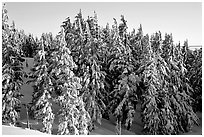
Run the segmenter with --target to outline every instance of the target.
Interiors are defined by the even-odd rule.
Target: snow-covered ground
[[[2,135],[48,135],[37,130],[24,129],[19,127],[12,127],[10,126],[2,125]]]
[[[30,120],[30,123],[32,127],[34,130],[26,129],[26,111],[24,107],[22,105],[20,116],[19,127],[13,127],[6,125],[2,125],[2,134],[5,135],[45,135],[45,133],[40,132],[40,129],[42,129],[42,127],[41,123],[35,120]],[[89,134],[94,135],[115,135],[115,122],[114,117],[110,117],[110,120],[102,119],[102,125],[96,124],[97,128]],[[132,126],[131,127],[130,131],[128,131],[124,129],[122,129],[122,134],[125,135],[132,135],[136,134],[137,135],[141,135],[142,133],[143,126],[141,120],[139,107],[138,105],[135,115],[134,121]],[[28,84],[26,84],[22,86],[21,93],[24,94],[24,98],[22,100],[21,99],[22,103],[27,103],[31,102],[32,94],[33,91],[32,84],[26,85]],[[196,126],[196,125],[193,127],[192,132],[186,133],[183,135],[201,135],[202,133],[202,113],[197,113],[197,114],[200,119],[199,124],[200,122],[200,126]],[[33,59],[27,57],[28,67],[24,64],[25,71],[29,72],[31,67],[33,66]],[[58,122],[57,118],[56,118],[53,125],[53,133],[51,134],[57,134],[57,130]],[[59,109],[57,105],[53,105],[54,112],[55,114],[58,110]],[[27,80],[29,79],[25,79],[25,81]]]

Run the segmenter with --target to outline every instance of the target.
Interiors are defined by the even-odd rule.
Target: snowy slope
[[[39,131],[42,127],[42,125],[40,124],[36,124],[34,125],[33,123],[32,127],[38,130],[30,130],[25,128],[26,126],[26,122],[22,122],[21,125],[23,127],[13,127],[5,125],[2,126],[2,134],[5,135],[48,135]],[[92,135],[116,135],[115,132],[115,127],[110,121],[106,120],[103,119],[102,121],[102,125],[97,125],[97,128],[93,131],[89,134]],[[123,135],[134,135],[134,133],[123,129],[122,132]],[[57,126],[55,123],[54,126],[53,133],[51,133],[57,135]]]

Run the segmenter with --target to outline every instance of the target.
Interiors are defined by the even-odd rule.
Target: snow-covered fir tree
[[[52,55],[53,57],[53,61],[55,65],[52,71],[53,75],[55,75],[56,82],[56,87],[58,91],[58,96],[56,100],[60,106],[60,110],[58,111],[59,116],[58,135],[85,135],[89,134],[89,132],[88,127],[90,122],[90,118],[89,114],[85,109],[85,104],[81,96],[79,96],[79,91],[82,87],[80,83],[81,81],[79,77],[76,77],[74,73],[73,74],[73,70],[77,67],[73,60],[72,56],[69,54],[71,53],[69,49],[66,45],[65,36],[63,29],[62,30],[57,37],[58,43],[58,45],[56,45],[56,49],[53,53]]]
[[[51,93],[52,95],[53,89],[52,76],[50,72],[50,65],[51,65],[49,61],[50,60],[50,56],[48,54],[45,50],[45,45],[46,47],[50,46],[48,44],[47,35],[45,34],[43,34],[41,38],[41,42],[40,45],[41,49],[39,50],[37,55],[34,58],[34,66],[32,70],[32,77],[35,79],[31,80],[34,82],[34,91],[32,96],[33,96],[31,104],[31,110],[33,111],[34,115],[34,117],[42,122],[43,126],[43,127],[42,131],[47,133],[50,134],[52,133],[52,126],[54,118],[54,114],[52,111],[52,104],[51,100],[52,98]]]
[[[137,84],[139,84],[140,80],[138,76],[133,72],[134,68],[133,61],[134,58],[131,54],[132,51],[129,46],[129,41],[127,38],[127,26],[126,21],[122,15],[121,17],[121,22],[118,27],[116,20],[115,20],[113,28],[114,38],[115,36],[114,42],[111,49],[112,53],[112,59],[110,59],[110,64],[109,71],[113,74],[115,78],[113,82],[114,88],[109,95],[111,99],[110,100],[109,107],[113,115],[117,117],[116,128],[116,132],[117,134],[121,134],[121,129],[122,125],[120,124],[125,124],[125,127],[129,130],[132,124],[135,111],[134,109],[137,101],[137,96],[136,92],[137,88]]]
[[[23,84],[23,80],[22,79],[24,75],[22,62],[25,60],[20,57],[19,49],[21,42],[21,38],[19,37],[19,33],[15,26],[14,21],[10,27],[8,23],[8,18],[7,11],[5,7],[5,5],[3,5],[2,12],[2,121],[3,123],[7,123],[11,125],[15,125],[21,115],[19,115],[21,102],[20,99],[24,96],[20,93],[20,89]]]
[[[85,103],[85,107],[89,114],[92,120],[92,125],[89,129],[94,129],[95,125],[94,126],[94,122],[101,124],[102,115],[104,111],[106,108],[104,101],[105,96],[107,95],[104,86],[105,88],[105,77],[106,73],[102,70],[101,63],[101,59],[105,56],[100,53],[101,51],[102,41],[99,35],[100,31],[99,30],[99,26],[97,20],[97,16],[95,12],[94,17],[90,17],[85,21],[82,17],[81,11],[76,17],[75,19],[76,19],[74,23],[71,23],[70,19],[68,17],[67,20],[63,22],[64,24],[62,25],[64,29],[66,37],[65,38],[67,45],[71,51],[70,55],[71,54],[74,60],[78,66],[78,69],[74,71],[77,76],[82,78],[82,89],[80,93],[83,97],[83,99]]]

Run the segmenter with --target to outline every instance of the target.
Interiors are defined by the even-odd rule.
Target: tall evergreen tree
[[[89,113],[92,120],[92,122],[96,122],[101,123],[102,114],[106,108],[106,106],[103,100],[106,94],[104,86],[105,76],[105,72],[101,70],[101,63],[99,58],[100,56],[100,47],[102,43],[100,42],[99,33],[99,25],[98,27],[96,12],[94,16],[95,17],[90,17],[85,21],[82,17],[81,11],[76,17],[75,23],[71,23],[69,18],[64,22],[63,26],[65,33],[65,39],[73,57],[74,61],[78,65],[78,69],[74,73],[78,75],[76,76],[82,77],[82,87],[83,87],[80,93],[83,97],[86,107],[86,109]]]
[[[63,135],[79,135],[83,134],[85,135],[89,134],[88,126],[89,126],[90,121],[90,117],[88,112],[86,111],[82,96],[79,95],[79,91],[80,91],[82,87],[80,83],[82,81],[73,73],[73,69],[77,67],[72,58],[69,53],[71,53],[69,49],[66,45],[65,37],[63,29],[62,30],[58,36],[58,45],[57,45],[55,50],[52,55],[53,57],[54,62],[55,65],[52,71],[55,77],[56,81],[56,86],[59,91],[59,95],[56,99],[60,106],[59,117],[59,119],[58,134]]]
[[[12,125],[15,125],[19,118],[20,107],[21,103],[20,99],[24,96],[20,93],[20,89],[23,84],[23,80],[22,79],[24,75],[22,62],[25,60],[20,57],[19,47],[21,43],[21,39],[19,37],[19,33],[15,27],[14,21],[10,27],[9,28],[7,11],[4,4],[2,8],[2,119],[3,123],[8,123]]]
[[[136,103],[138,100],[136,90],[137,92],[137,84],[139,84],[140,80],[140,79],[134,72],[134,63],[132,53],[132,51],[130,47],[130,44],[127,32],[127,25],[123,15],[121,18],[122,23],[117,26],[117,24],[116,19],[113,28],[115,34],[114,35],[114,42],[111,49],[113,57],[109,68],[110,72],[115,75],[115,78],[113,83],[114,87],[113,91],[109,95],[111,99],[110,104],[109,102],[110,109],[115,116],[117,117],[116,132],[117,134],[121,134],[121,125],[123,122],[128,130],[132,124],[135,111],[135,107]]]
[[[43,127],[42,131],[47,133],[50,134],[52,133],[52,126],[54,119],[54,115],[52,111],[52,104],[51,99],[52,101],[52,95],[51,97],[54,88],[53,85],[53,81],[51,73],[50,73],[52,69],[49,61],[51,57],[49,56],[47,51],[45,51],[45,46],[48,47],[48,42],[46,34],[45,35],[43,34],[41,38],[41,50],[39,50],[37,55],[35,56],[34,61],[34,65],[32,70],[32,74],[31,74],[34,79],[32,80],[30,80],[34,82],[34,91],[32,96],[33,96],[31,104],[31,110],[33,111],[35,119],[41,120]]]

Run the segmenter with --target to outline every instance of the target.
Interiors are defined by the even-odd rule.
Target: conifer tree
[[[52,54],[54,63],[55,65],[52,71],[52,72],[55,77],[56,82],[56,86],[59,92],[59,95],[56,100],[60,106],[59,117],[58,134],[63,135],[81,135],[81,134],[85,135],[89,134],[88,126],[89,126],[90,121],[90,117],[88,112],[86,111],[82,96],[79,95],[79,91],[80,91],[82,87],[80,83],[81,82],[80,78],[76,77],[72,70],[77,67],[72,58],[69,53],[71,53],[69,49],[66,45],[65,37],[63,29],[62,30],[57,37],[58,43],[55,50]]]
[[[114,87],[114,88],[109,95],[111,99],[110,104],[109,102],[110,109],[115,116],[117,117],[116,128],[116,132],[117,134],[121,134],[121,124],[123,124],[124,123],[126,128],[129,129],[132,124],[135,111],[135,106],[138,99],[136,91],[137,91],[137,86],[140,82],[140,78],[134,72],[134,63],[132,54],[132,50],[131,50],[127,32],[127,25],[123,15],[121,18],[122,23],[117,26],[117,24],[116,19],[113,28],[115,34],[114,37],[115,37],[114,44],[111,49],[113,57],[109,68],[110,72],[115,75],[115,78],[113,83]]]
[[[18,37],[19,33],[15,26],[14,21],[10,27],[9,28],[7,11],[4,4],[2,8],[2,121],[3,123],[7,123],[11,125],[15,125],[21,115],[19,115],[21,102],[20,99],[24,96],[20,93],[20,89],[23,84],[23,80],[22,79],[24,75],[22,62],[25,60],[20,57],[19,51],[19,47],[21,43],[21,39]]]
[[[145,66],[145,69],[142,74],[144,85],[144,91],[142,97],[143,97],[142,102],[142,120],[144,123],[144,131],[149,134],[173,134],[177,133],[175,127],[171,124],[175,124],[175,117],[172,110],[170,106],[170,100],[168,92],[168,88],[166,84],[164,78],[169,75],[167,75],[168,69],[166,65],[166,62],[162,59],[160,55],[161,37],[160,33],[156,33],[155,35],[151,37],[151,42],[147,43],[146,47],[149,53],[145,55],[149,58],[147,58],[150,63],[147,63],[149,64]]]
[[[97,16],[95,12],[94,17],[90,17],[85,21],[82,17],[81,11],[76,17],[75,23],[71,23],[69,18],[64,22],[63,27],[65,32],[67,45],[69,48],[73,57],[74,62],[78,65],[78,69],[74,73],[78,75],[76,76],[82,77],[82,87],[83,87],[80,93],[82,96],[86,106],[86,109],[89,113],[92,120],[92,123],[96,121],[100,124],[101,124],[101,120],[102,116],[103,113],[106,108],[106,106],[103,100],[106,94],[104,86],[105,76],[105,72],[101,70],[100,53],[100,46],[104,43],[101,43],[99,35],[99,27],[97,21]]]
[[[31,75],[34,79],[30,81],[33,81],[34,83],[34,91],[32,96],[33,96],[31,104],[31,110],[33,111],[35,119],[41,120],[43,127],[42,131],[47,133],[50,134],[52,133],[52,126],[54,119],[54,115],[52,111],[52,105],[51,101],[52,99],[52,95],[51,97],[54,88],[53,85],[52,74],[49,72],[53,69],[50,66],[50,61],[49,63],[50,57],[45,49],[45,46],[48,47],[48,43],[47,36],[46,34],[43,34],[41,38],[41,50],[39,50],[37,55],[35,56],[34,60],[34,64]]]

